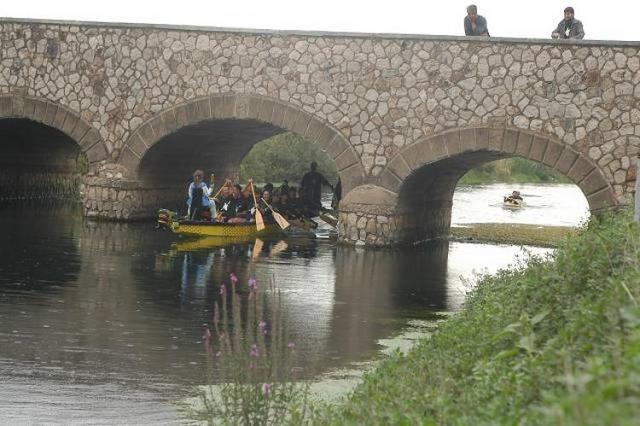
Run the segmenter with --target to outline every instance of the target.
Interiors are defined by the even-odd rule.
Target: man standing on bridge
[[[564,19],[559,23],[557,27],[552,33],[552,39],[583,39],[585,34],[583,28],[582,22],[574,18],[574,9],[571,7],[566,7],[564,10]]]
[[[467,7],[467,15],[464,19],[464,27],[466,36],[485,36],[489,37],[488,27],[486,19],[482,16],[477,14],[477,5],[471,5]]]

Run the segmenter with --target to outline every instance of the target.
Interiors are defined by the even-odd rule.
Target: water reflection
[[[433,311],[457,309],[462,301],[459,276],[486,265],[493,269],[508,264],[518,249],[505,246],[488,246],[441,242],[405,251],[376,251],[337,247],[325,240],[304,237],[240,242],[235,244],[199,246],[192,241],[177,240],[173,234],[154,230],[152,224],[121,224],[86,222],[72,210],[52,209],[46,214],[30,210],[0,210],[0,217],[7,231],[0,245],[0,373],[4,382],[0,390],[0,418],[16,420],[29,417],[40,423],[79,415],[100,394],[107,398],[86,413],[86,419],[108,421],[108,407],[125,412],[134,423],[170,420],[175,413],[165,404],[177,399],[193,385],[202,383],[206,358],[201,341],[202,325],[211,321],[213,305],[220,296],[218,287],[234,271],[241,284],[256,276],[260,291],[267,291],[268,283],[273,279],[282,293],[282,311],[308,375],[371,357],[378,348],[377,341],[400,331],[408,319],[427,315]],[[33,397],[35,386],[41,390]]]

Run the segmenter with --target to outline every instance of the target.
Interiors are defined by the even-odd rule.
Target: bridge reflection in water
[[[202,383],[206,356],[200,341],[203,324],[211,321],[213,305],[219,296],[219,285],[234,271],[242,284],[255,275],[263,292],[273,276],[282,294],[283,311],[292,337],[304,362],[307,376],[371,357],[379,348],[377,342],[402,330],[409,318],[423,317],[431,312],[456,309],[462,301],[458,274],[467,274],[474,266],[460,250],[470,245],[442,242],[406,251],[377,251],[338,247],[330,243],[304,237],[265,242],[259,252],[254,252],[255,242],[201,249],[173,245],[175,235],[154,230],[152,224],[96,223],[82,219],[74,208],[50,208],[47,214],[32,208],[0,210],[0,216],[6,231],[0,245],[0,375],[13,385],[0,392],[0,413],[10,409],[12,404],[23,403],[28,416],[46,421],[53,414],[42,408],[54,398],[61,411],[77,409],[91,397],[87,386],[115,386],[95,409],[112,407],[126,395],[134,395],[140,408],[126,408],[134,421],[142,408],[176,399],[192,385]],[[509,262],[515,249],[474,245],[469,248],[482,266],[481,254],[489,250],[494,264]],[[63,393],[53,391],[63,384],[68,387]]]

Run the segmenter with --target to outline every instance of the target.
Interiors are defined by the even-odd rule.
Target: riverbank
[[[366,375],[363,383],[340,405],[327,405],[316,409],[315,422],[332,424],[633,424],[640,416],[640,290],[640,227],[627,214],[592,220],[588,227],[562,242],[552,257],[545,259],[534,258],[517,267],[483,279],[469,297],[464,309],[406,355],[397,352],[373,372]]]
[[[564,238],[576,234],[577,230],[576,228],[564,226],[548,226],[527,224],[507,223],[474,223],[462,226],[452,226],[450,230],[450,236],[452,240],[470,242],[527,245],[531,245],[545,247],[557,247]]]

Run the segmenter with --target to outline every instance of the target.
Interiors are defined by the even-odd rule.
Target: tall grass
[[[366,377],[364,381],[342,405],[319,408],[313,422],[323,424],[511,424],[636,424],[640,416],[640,229],[627,214],[594,218],[586,229],[563,243],[553,256],[545,259],[535,258],[517,267],[483,279],[469,297],[464,309],[445,323],[429,340],[425,340],[405,356],[397,353]]]
[[[305,411],[308,386],[297,380],[297,357],[295,343],[288,340],[286,326],[283,320],[280,294],[272,282],[268,291],[258,292],[256,279],[250,278],[246,288],[241,290],[236,276],[231,274],[229,283],[220,286],[220,305],[216,302],[211,327],[204,330],[203,339],[209,362],[207,385],[197,389],[195,401],[184,408],[190,418],[212,424],[244,424],[248,425],[279,424],[305,417]]]

